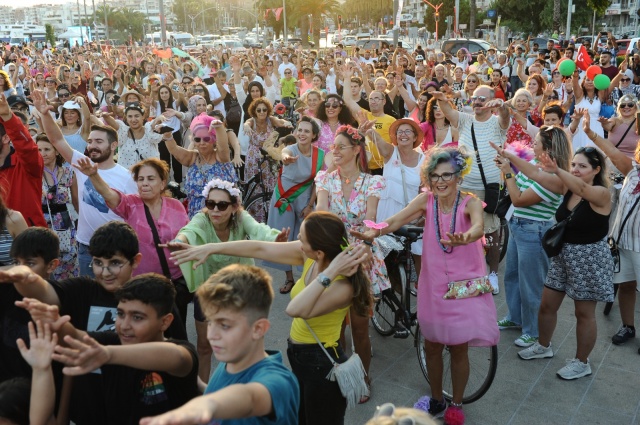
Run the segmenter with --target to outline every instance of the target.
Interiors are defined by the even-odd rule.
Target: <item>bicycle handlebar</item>
[[[398,236],[404,237],[408,239],[412,242],[414,242],[419,239],[424,231],[424,228],[419,226],[404,226],[392,233]]]

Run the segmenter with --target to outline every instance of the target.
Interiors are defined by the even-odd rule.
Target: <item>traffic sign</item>
[[[494,9],[489,9],[491,10],[487,10],[487,17],[490,18],[494,18],[496,15],[496,10]]]

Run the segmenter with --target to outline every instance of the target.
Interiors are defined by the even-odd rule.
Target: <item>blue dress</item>
[[[202,191],[207,183],[213,179],[217,178],[237,184],[237,178],[233,164],[231,162],[223,163],[217,161],[213,164],[203,163],[199,154],[196,160],[188,169],[184,187],[188,198],[188,215],[190,219],[203,209],[205,200],[202,195]]]

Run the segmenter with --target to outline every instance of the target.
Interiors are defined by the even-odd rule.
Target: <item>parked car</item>
[[[631,43],[632,39],[619,39],[621,40],[617,40],[618,52],[617,56],[626,56],[628,50],[630,50]]]
[[[486,55],[487,50],[491,47],[491,44],[484,40],[480,39],[468,39],[458,38],[456,39],[449,39],[444,41],[441,48],[441,52],[452,54],[450,55],[455,56],[458,50],[462,48],[466,48],[472,56],[473,61],[477,61],[477,56],[480,52]]]
[[[351,46],[355,46],[357,41],[356,36],[351,35],[348,35],[343,39],[342,43],[344,47]]]
[[[356,46],[360,48],[360,50],[373,50],[378,49],[389,48],[392,43],[393,42],[386,39],[378,38],[374,38],[370,39],[356,40]]]

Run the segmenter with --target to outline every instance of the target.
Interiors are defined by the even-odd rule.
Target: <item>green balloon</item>
[[[574,61],[569,59],[570,60],[565,60],[559,64],[559,71],[561,75],[566,76],[571,76],[574,72],[576,68],[576,65]]]
[[[593,81],[595,88],[599,90],[603,90],[607,89],[610,85],[611,81],[609,77],[607,75],[601,74],[597,74],[599,75],[596,75]]]

